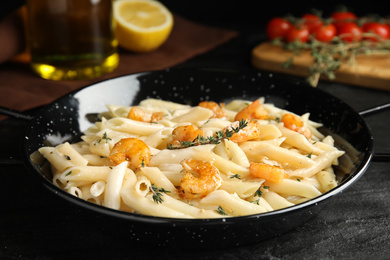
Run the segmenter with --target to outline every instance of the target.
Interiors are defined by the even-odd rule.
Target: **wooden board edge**
[[[289,51],[283,50],[281,48],[270,43],[262,43],[252,49],[251,62],[252,66],[258,69],[304,77],[309,77],[309,72],[308,68],[313,64],[313,60],[306,53],[298,57]],[[357,63],[353,69],[346,64],[343,64],[339,70],[335,74],[336,76],[334,80],[330,79],[325,76],[321,76],[321,80],[341,83],[382,90],[390,91],[390,64],[389,67],[389,73],[385,73],[388,71],[382,71],[380,76],[369,73],[370,71],[358,65]],[[292,66],[288,68],[283,67],[282,63],[285,62],[294,56]],[[360,71],[360,73],[356,73],[353,71]]]

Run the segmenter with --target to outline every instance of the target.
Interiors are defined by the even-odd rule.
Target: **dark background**
[[[161,0],[161,2],[171,10],[188,18],[197,21],[202,21],[210,23],[220,23],[222,24],[227,22],[232,24],[253,23],[257,23],[261,28],[272,16],[282,16],[288,14],[298,16],[313,9],[321,10],[324,16],[329,16],[331,12],[341,5],[345,6],[350,10],[354,12],[359,16],[366,15],[370,13],[379,14],[383,16],[390,15],[389,3],[386,1],[353,1],[349,0],[341,1],[302,1],[258,0],[249,1],[249,0],[234,1],[210,0],[189,0],[185,1],[171,0]],[[0,9],[0,18],[9,12],[24,4],[24,0],[12,0],[10,1],[2,1],[2,6]]]
[[[332,199],[323,209],[308,222],[287,233],[263,243],[219,250],[173,251],[151,245],[140,246],[106,233],[100,232],[86,220],[83,212],[77,207],[57,198],[43,188],[32,185],[25,168],[21,165],[7,165],[0,168],[0,259],[188,259],[255,260],[264,259],[388,259],[390,254],[390,188],[390,164],[386,162],[372,162],[367,171],[360,180],[346,191]],[[263,33],[266,22],[272,17],[290,14],[299,16],[313,8],[322,9],[325,15],[329,15],[339,3],[330,1],[313,1],[309,3],[302,1],[205,1],[198,0],[179,1],[161,1],[172,11],[196,22],[236,29],[240,32],[240,36],[230,42],[177,66],[182,67],[219,67],[250,68],[249,56],[251,49],[263,39]],[[321,81],[318,88],[336,96],[358,111],[390,101],[390,92]],[[388,137],[390,110],[366,118],[372,129],[376,151],[389,153],[390,146]],[[3,153],[18,154],[14,141],[22,136],[25,125],[19,121],[12,120],[0,121],[1,145]],[[359,1],[345,1],[346,5],[359,16],[371,13],[377,13],[386,17],[390,12],[387,2]],[[19,1],[2,1],[6,6],[0,8],[0,18],[24,2]]]

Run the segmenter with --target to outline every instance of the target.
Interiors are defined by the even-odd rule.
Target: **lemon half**
[[[116,22],[115,30],[119,45],[123,48],[133,52],[150,52],[160,47],[167,39],[171,32],[173,25],[173,17],[171,13],[164,5],[157,1],[153,0],[118,0],[114,2],[114,18]]]

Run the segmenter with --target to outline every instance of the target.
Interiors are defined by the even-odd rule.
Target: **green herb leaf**
[[[255,192],[254,196],[261,197],[263,193],[260,188]]]
[[[236,174],[232,175],[229,177],[230,179],[234,178],[241,179],[240,175],[239,174]]]
[[[217,210],[216,211],[218,214],[223,215],[228,215],[222,207],[223,206],[219,206]]]
[[[227,139],[228,139],[233,136],[233,134],[237,133],[248,125],[248,123],[246,120],[242,119],[239,123],[239,127],[231,127],[231,131],[230,129],[228,129],[224,131],[218,131],[213,134],[216,136],[207,136],[209,137],[198,136],[192,141],[186,141],[180,142],[180,145],[170,145],[172,144],[167,145],[167,149],[173,150],[176,149],[181,149],[199,145],[213,144],[217,144],[221,143],[222,140]]]
[[[154,202],[158,204],[163,202],[163,197],[162,199],[163,194],[161,193],[170,193],[170,191],[166,190],[163,188],[158,188],[156,185],[152,184],[150,188],[150,190],[153,194],[152,197]]]
[[[105,140],[107,144],[109,140],[110,142],[112,139],[108,137],[106,132],[105,131],[102,137],[103,138],[98,139],[97,142],[98,143],[99,143],[103,140]]]

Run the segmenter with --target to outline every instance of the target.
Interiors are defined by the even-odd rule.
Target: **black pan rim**
[[[23,159],[24,163],[32,174],[39,179],[44,186],[56,194],[70,202],[98,213],[136,222],[141,222],[151,224],[165,224],[170,225],[174,224],[181,225],[194,225],[231,224],[249,220],[256,221],[278,215],[291,213],[300,209],[308,208],[315,206],[344,191],[361,177],[369,166],[373,152],[373,143],[370,141],[361,163],[351,176],[350,176],[342,183],[333,189],[317,197],[302,203],[286,208],[264,213],[244,216],[212,219],[189,219],[169,218],[150,216],[114,210],[77,198],[56,186],[50,182],[37,172],[29,158],[29,154],[24,154]],[[92,87],[96,85],[114,80],[131,76],[152,74],[157,73],[175,71],[183,71],[194,70],[193,68],[173,68],[165,70],[151,71],[134,73],[120,76],[100,81],[71,92],[59,98],[47,105],[39,109],[38,113],[43,111],[49,106],[62,100],[73,96],[77,93],[85,89]],[[315,90],[320,92],[324,95],[328,96],[341,102],[352,111],[356,112],[356,117],[359,118],[361,124],[365,127],[367,132],[371,136],[371,131],[368,125],[364,119],[347,104],[333,96],[320,89]],[[238,73],[247,73],[246,71],[229,69],[229,70],[214,68],[201,68],[195,70],[199,71],[217,71]],[[24,147],[28,138],[26,134],[22,142]],[[31,123],[26,127],[29,128]]]

